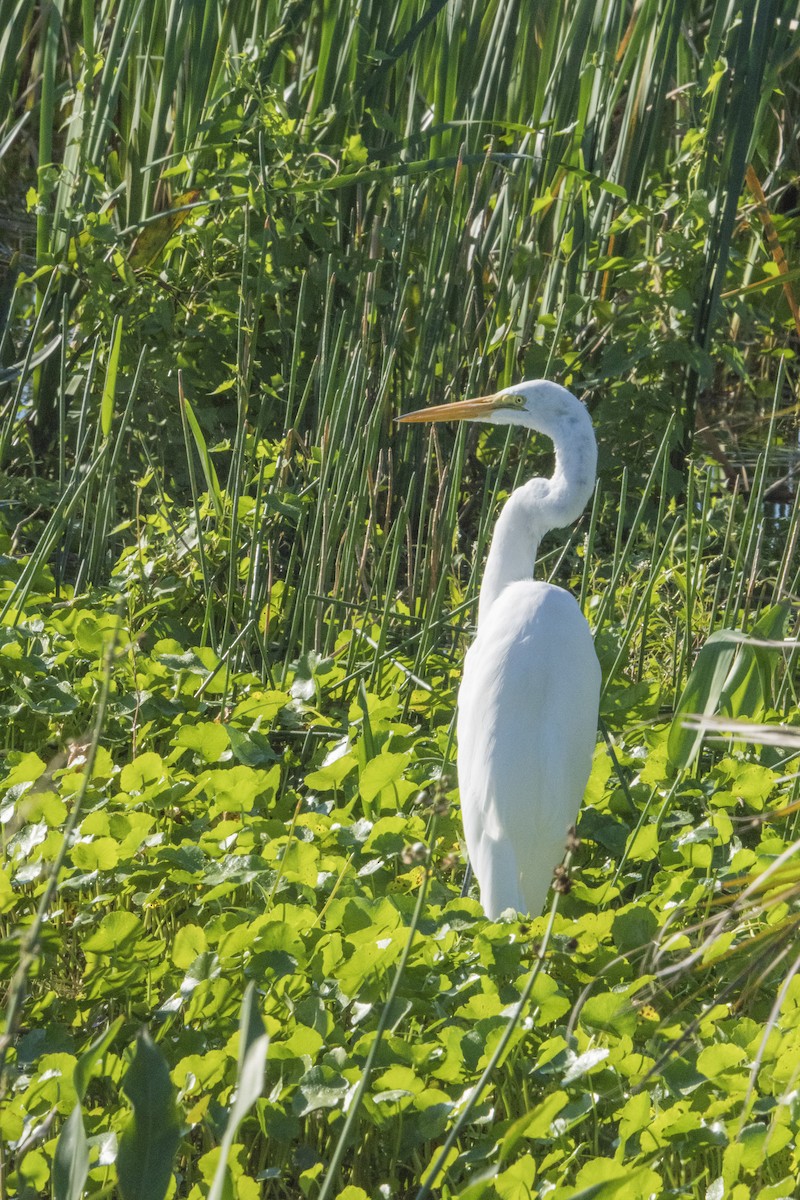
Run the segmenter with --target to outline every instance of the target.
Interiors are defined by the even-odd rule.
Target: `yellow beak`
[[[498,408],[508,404],[508,397],[500,393],[489,396],[466,400],[414,411],[397,418],[399,423],[436,422],[455,420],[468,420],[490,415]]]

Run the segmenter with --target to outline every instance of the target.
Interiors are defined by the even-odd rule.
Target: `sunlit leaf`
[[[112,426],[114,402],[116,394],[117,378],[123,328],[123,316],[117,316],[114,321],[101,403],[101,430],[104,437],[108,437]]]
[[[131,266],[136,269],[152,265],[159,256],[169,240],[176,231],[192,214],[193,208],[201,193],[197,190],[192,190],[174,198],[172,208],[148,222],[134,240],[129,253],[128,260]],[[185,169],[180,163],[164,173],[165,177]]]

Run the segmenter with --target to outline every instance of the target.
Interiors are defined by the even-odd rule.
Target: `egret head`
[[[510,425],[520,425],[536,430],[554,438],[568,433],[571,427],[589,422],[588,412],[575,396],[559,384],[544,379],[524,382],[491,395],[415,411],[397,418],[401,423],[464,420]]]

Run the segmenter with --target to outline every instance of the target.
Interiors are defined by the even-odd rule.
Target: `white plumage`
[[[532,580],[538,543],[546,530],[571,524],[583,510],[593,490],[596,470],[596,446],[591,420],[581,403],[561,386],[545,381],[530,381],[492,396],[408,414],[403,420],[467,419],[519,424],[547,434],[554,442],[557,460],[552,478],[531,480],[513,493],[498,518],[484,573],[480,597],[477,635],[467,654],[459,697],[458,736],[458,777],[466,842],[486,915],[494,919],[507,908],[537,916],[544,904],[554,871],[563,858],[568,828],[575,822],[588,778],[596,736],[601,674],[589,627],[574,597],[559,587]]]
[[[600,671],[588,625],[575,599],[564,590],[545,583],[520,582],[509,585],[493,604],[467,654],[459,697],[458,734],[458,772],[465,837],[472,867],[479,882],[482,907],[492,919],[508,908],[536,915],[542,910],[554,869],[563,859],[568,828],[574,823],[589,775],[596,734]]]

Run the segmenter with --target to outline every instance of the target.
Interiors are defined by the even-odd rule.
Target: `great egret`
[[[596,737],[601,673],[589,627],[574,597],[562,588],[531,578],[539,541],[548,530],[573,523],[584,510],[595,485],[597,450],[591,418],[576,397],[555,382],[526,381],[493,395],[412,412],[398,419],[403,422],[477,421],[520,425],[547,435],[555,446],[555,470],[551,478],[534,478],[512,492],[497,521],[486,563],[479,600],[477,635],[466,656],[458,701],[458,774],[466,844],[487,917],[495,920],[506,908],[537,915],[543,907],[554,871],[563,858],[569,825],[573,825],[587,784]]]

